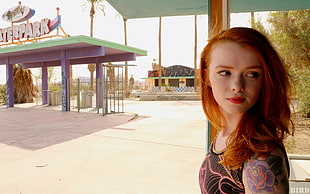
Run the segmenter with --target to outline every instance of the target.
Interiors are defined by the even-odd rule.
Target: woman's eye
[[[231,72],[226,70],[222,70],[224,71],[219,71],[218,74],[222,76],[227,76],[231,75]]]
[[[257,78],[261,75],[257,72],[250,72],[245,75],[248,77],[253,78]]]

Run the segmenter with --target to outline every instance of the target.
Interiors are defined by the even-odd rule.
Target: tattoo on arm
[[[249,188],[252,192],[257,193],[264,192],[262,191],[273,193],[276,189],[277,191],[282,190],[284,194],[285,191],[289,192],[288,191],[288,177],[284,174],[287,172],[284,172],[283,167],[283,160],[281,157],[273,155],[269,155],[265,160],[254,159],[249,161],[245,168],[246,173],[247,181]]]

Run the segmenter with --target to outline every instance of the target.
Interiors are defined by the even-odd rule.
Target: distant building
[[[189,67],[181,65],[174,65],[172,66],[166,67],[162,69],[162,82],[163,86],[168,86],[176,91],[184,90],[185,89],[190,90],[190,91],[194,89],[194,68]],[[157,70],[151,70],[149,71],[148,72],[148,77],[142,79],[146,79],[148,87],[153,89],[153,91],[157,90],[158,86],[158,77],[159,71]]]

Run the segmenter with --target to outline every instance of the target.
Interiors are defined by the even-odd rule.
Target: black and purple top
[[[223,153],[225,152],[218,153],[214,150],[214,146],[212,143],[210,149],[205,158],[200,169],[199,178],[199,182],[202,194],[223,194],[227,193],[231,194],[236,193],[245,193],[244,188],[242,181],[242,168],[234,170],[226,168],[225,166],[217,163],[223,159]]]

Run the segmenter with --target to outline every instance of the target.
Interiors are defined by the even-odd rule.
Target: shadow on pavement
[[[30,150],[36,150],[82,137],[99,131],[108,129],[125,130],[135,130],[133,129],[128,129],[117,127],[126,123],[135,121],[143,118],[133,114],[124,113],[112,114],[104,116],[98,114],[90,113],[64,112],[57,110],[45,109],[47,108],[0,108],[0,146],[8,145]]]

